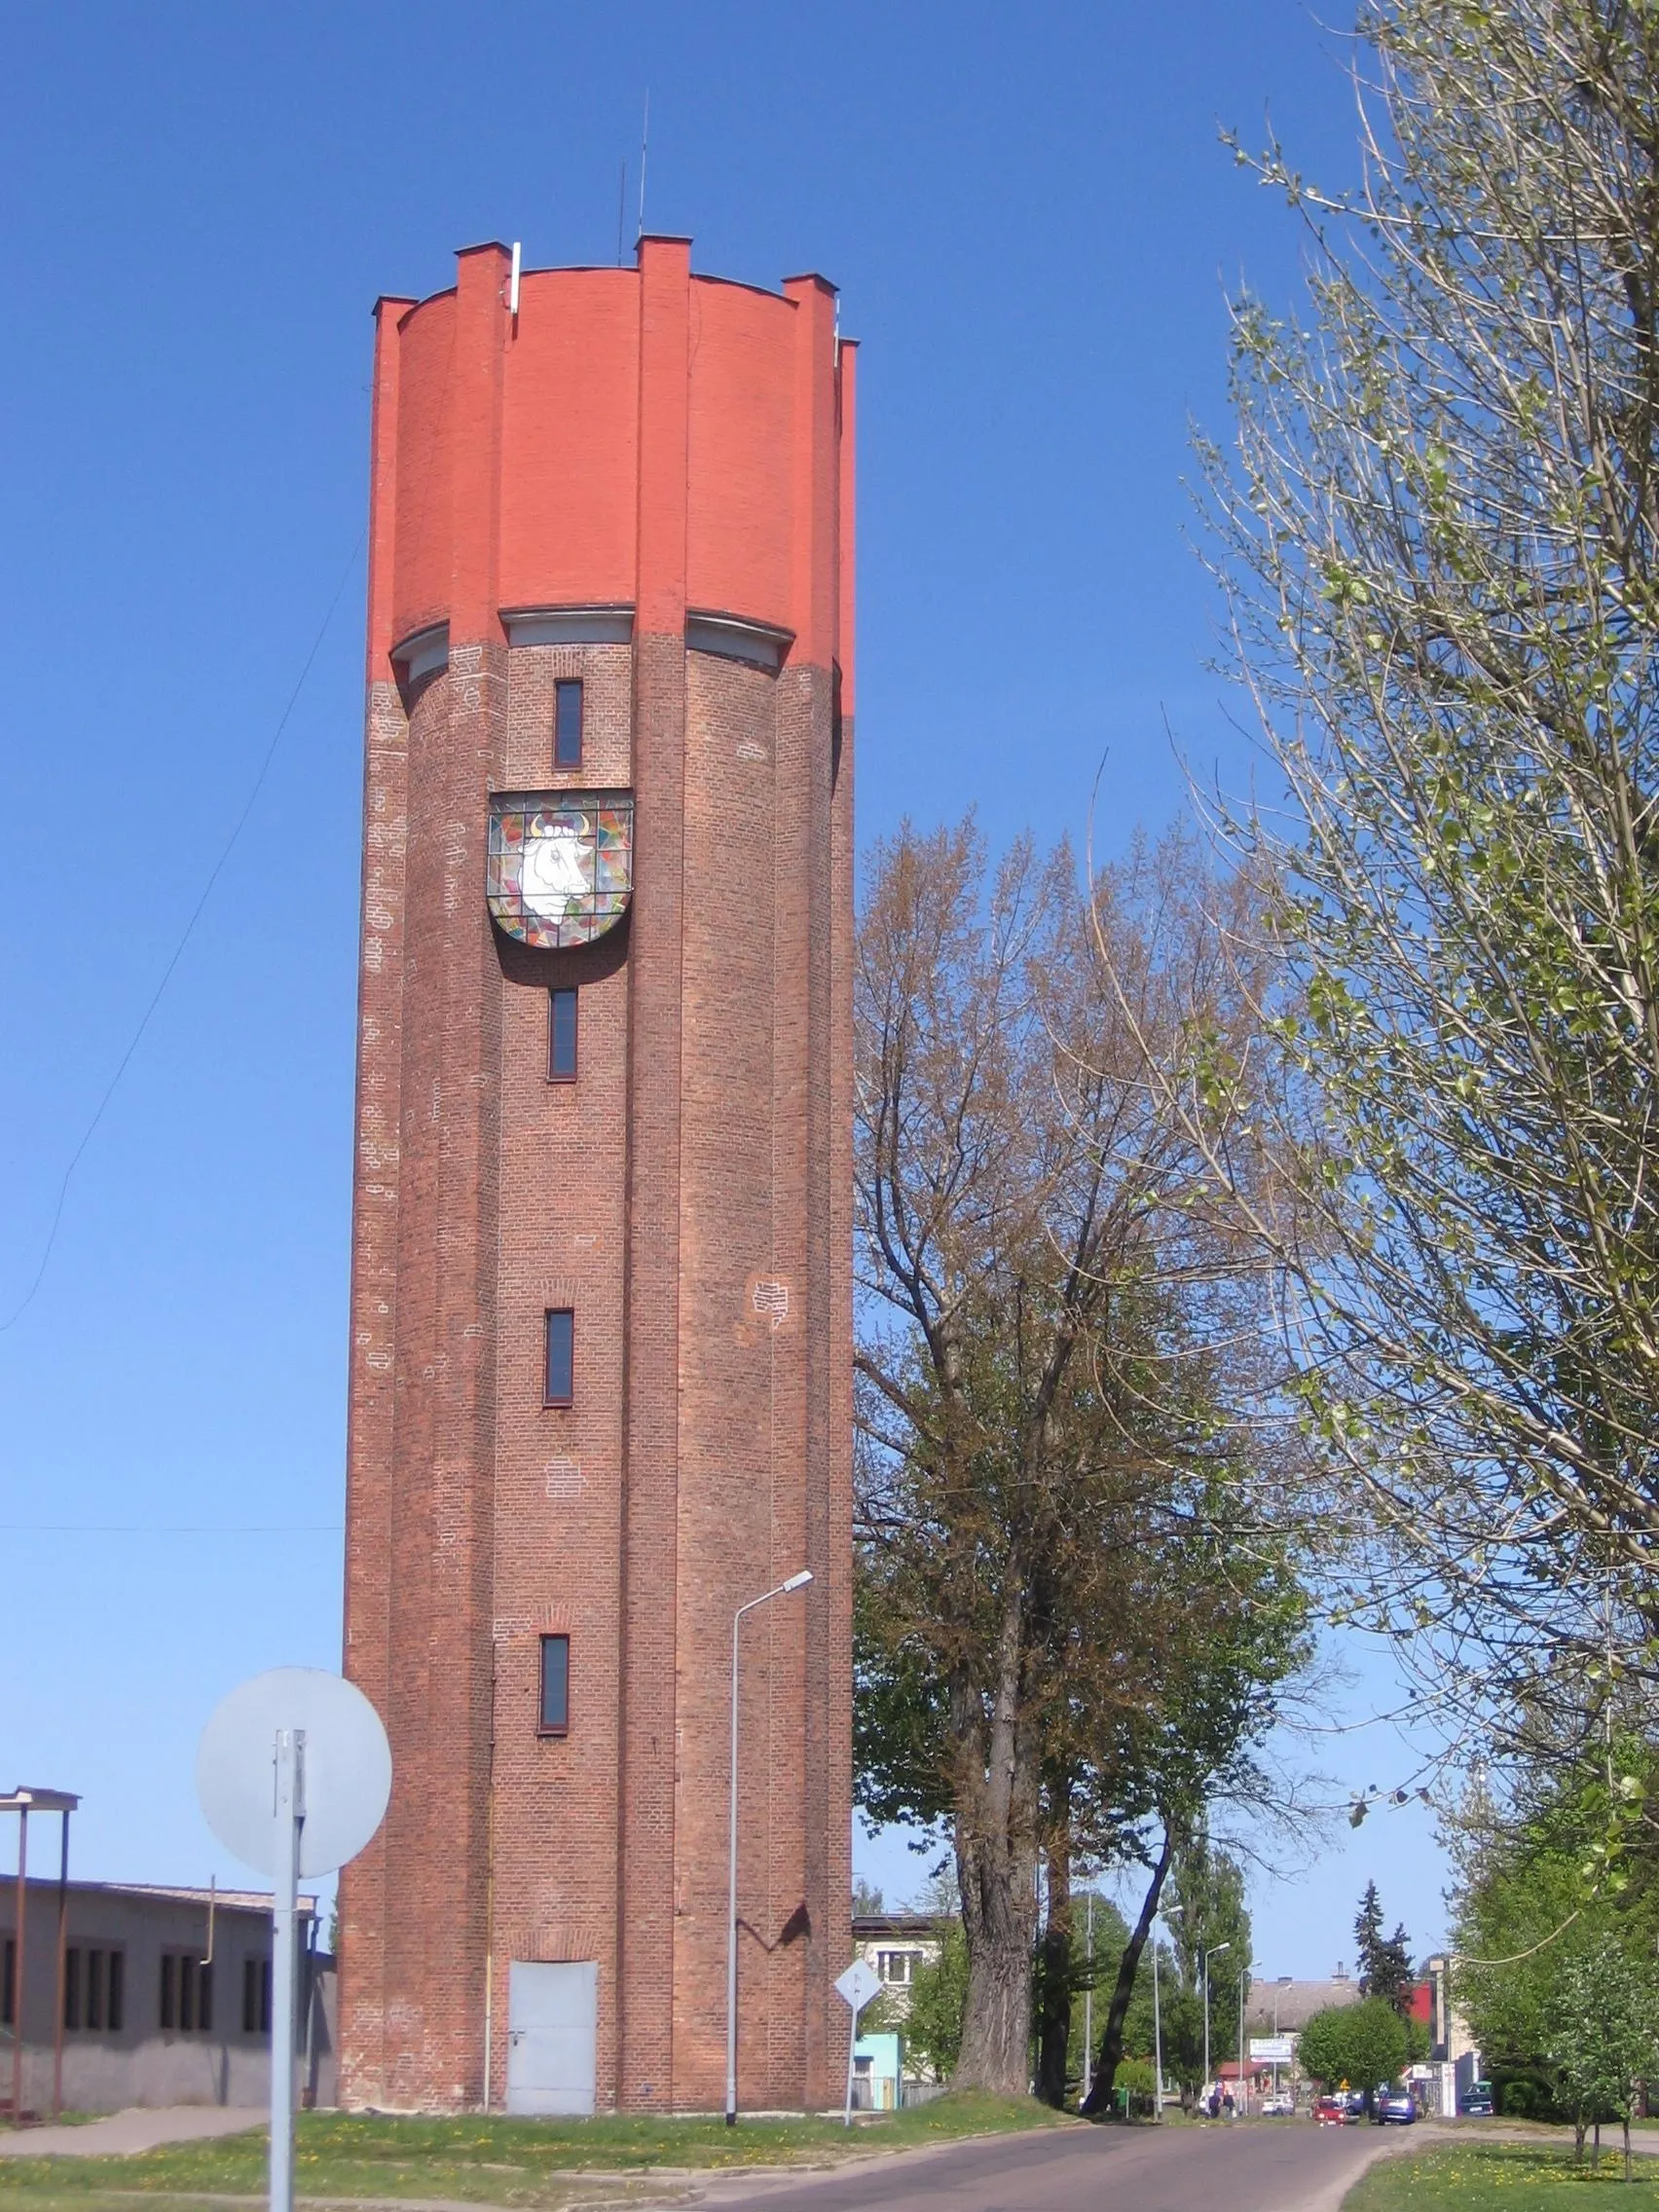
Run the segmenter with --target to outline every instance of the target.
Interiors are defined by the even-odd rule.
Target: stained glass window
[[[634,807],[631,793],[501,793],[492,796],[487,866],[487,899],[496,923],[511,938],[535,947],[568,948],[590,942],[615,925],[626,911],[632,888]]]

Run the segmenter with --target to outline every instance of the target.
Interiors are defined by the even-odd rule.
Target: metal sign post
[[[391,1755],[381,1718],[361,1691],[339,1677],[310,1669],[280,1669],[256,1677],[229,1695],[215,1711],[202,1736],[197,1764],[198,1792],[209,1825],[226,1850],[273,1879],[273,1953],[269,2188],[271,2212],[292,2212],[296,2034],[298,1881],[334,1871],[363,1850],[384,1818],[391,1786]]]
[[[295,2005],[297,1975],[296,1930],[300,1838],[304,1816],[304,1730],[281,1728],[275,1733],[275,1800],[276,1859],[273,1905],[273,1979],[269,2172],[270,2212],[292,2212],[294,2098]]]
[[[854,2058],[860,2014],[879,1990],[879,1979],[865,1960],[857,1958],[833,1983],[836,1991],[850,2007],[852,2015],[849,2036],[844,2124],[850,2128],[854,2079]]]

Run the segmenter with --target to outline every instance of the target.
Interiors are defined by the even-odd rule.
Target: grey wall
[[[211,2029],[164,2031],[159,2020],[163,1954],[206,1955],[208,1911],[204,1900],[91,1884],[71,1884],[68,1895],[67,1946],[120,1950],[124,1956],[123,2024],[119,2032],[66,2029],[63,2036],[62,2103],[66,2111],[99,2112],[178,2104],[263,2105],[269,2100],[269,2036],[242,2028],[244,1963],[271,1958],[270,1911],[220,1901],[214,1910]],[[45,2116],[52,2111],[56,1991],[57,1893],[55,1883],[27,1883],[21,2097],[25,2111]],[[334,1972],[328,1960],[317,1974],[310,2018],[311,2053],[300,2069],[301,2093],[317,2105],[335,2100]],[[0,2111],[11,2112],[13,2030],[0,2028]],[[0,1950],[16,1929],[16,1885],[0,1877]]]

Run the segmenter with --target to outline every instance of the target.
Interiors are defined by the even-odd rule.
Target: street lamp
[[[1204,2033],[1204,2074],[1206,2091],[1210,2084],[1210,2017],[1209,1995],[1209,1963],[1212,1958],[1232,1948],[1230,1939],[1204,1950],[1202,1964],[1202,1991]]]
[[[1153,1940],[1153,1993],[1155,2046],[1155,2117],[1161,2120],[1164,2091],[1162,2076],[1157,1917],[1155,1917],[1152,1933]],[[1179,1903],[1161,1909],[1164,1920],[1182,1914],[1183,1908]]]
[[[1092,1964],[1092,1915],[1093,1892],[1091,1888],[1087,1894],[1087,1930],[1084,2044],[1082,2071],[1082,2104],[1087,2105],[1091,2080],[1092,1996],[1093,1986]]]
[[[1238,2113],[1241,2118],[1248,2112],[1248,2095],[1245,2084],[1244,2063],[1245,2057],[1245,2029],[1246,1986],[1249,1975],[1249,1961],[1240,1968],[1238,2009]]]
[[[728,1837],[728,1948],[726,2003],[726,2070],[725,2123],[732,2127],[736,2121],[737,2021],[738,1832],[739,1634],[744,1615],[777,1597],[798,1591],[813,1581],[812,1570],[802,1569],[772,1589],[739,1606],[734,1613],[732,1636],[730,1730],[730,1785]]]
[[[1276,2043],[1279,2035],[1279,2012],[1280,1991],[1293,1983],[1294,1976],[1282,1975],[1275,1980],[1273,1999],[1273,2034]],[[1278,2062],[1275,2056],[1272,2069],[1272,2089],[1276,2099],[1278,2092]]]

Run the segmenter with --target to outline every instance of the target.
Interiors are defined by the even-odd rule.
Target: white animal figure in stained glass
[[[579,824],[568,818],[556,820],[545,830],[525,838],[520,872],[520,890],[525,906],[535,914],[554,921],[565,916],[570,899],[589,897],[592,890],[592,854],[584,845]]]

